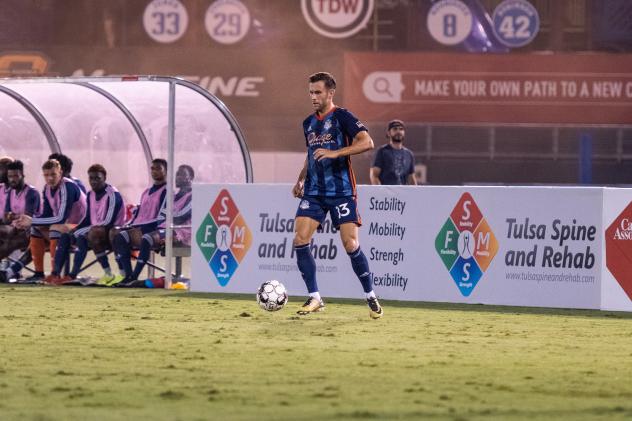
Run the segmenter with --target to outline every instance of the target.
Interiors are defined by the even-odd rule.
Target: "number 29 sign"
[[[510,48],[521,47],[526,45],[532,41],[538,33],[540,22],[539,15],[536,8],[532,4],[526,0],[504,0],[495,9],[493,15],[493,23],[494,31],[499,41]]]
[[[251,21],[251,17],[248,9],[240,0],[217,0],[211,4],[207,10],[205,18],[205,26],[208,33],[211,38],[216,41],[223,44],[233,44],[244,38],[250,29]]]

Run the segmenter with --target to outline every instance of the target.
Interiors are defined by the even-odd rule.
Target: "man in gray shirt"
[[[370,172],[371,184],[376,185],[416,185],[417,183],[414,172],[414,155],[409,149],[403,146],[403,142],[405,137],[405,127],[403,121],[399,120],[392,120],[388,123],[387,136],[389,143],[382,146],[376,150],[374,160]]]

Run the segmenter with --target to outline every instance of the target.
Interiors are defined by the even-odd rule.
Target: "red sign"
[[[394,117],[417,122],[459,122],[561,124],[632,124],[632,56],[609,54],[515,54],[499,55],[424,53],[346,53],[344,60],[345,75],[344,84],[344,106],[354,110],[361,110],[362,119],[373,121],[386,121]]]
[[[606,266],[632,301],[632,201],[606,230]]]

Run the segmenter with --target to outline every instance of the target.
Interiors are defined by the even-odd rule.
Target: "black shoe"
[[[137,281],[135,280],[134,280],[126,278],[120,282],[113,285],[113,287],[118,288],[127,288],[132,287],[133,282]]]
[[[10,278],[9,272],[6,270],[1,270],[0,273],[0,283],[8,283]]]
[[[43,282],[45,278],[45,274],[42,272],[35,272],[33,275],[27,278],[20,280],[19,283],[30,284],[36,284],[41,283]]]

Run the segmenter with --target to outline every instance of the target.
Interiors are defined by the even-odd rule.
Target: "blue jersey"
[[[303,125],[304,133],[308,150],[307,157],[307,170],[303,193],[307,196],[320,196],[333,197],[356,196],[356,184],[349,156],[332,159],[327,158],[320,161],[315,160],[313,154],[316,149],[323,148],[331,150],[337,150],[350,145],[357,134],[362,131],[367,131],[366,127],[351,113],[347,109],[337,107],[322,117],[313,114],[304,120]]]

